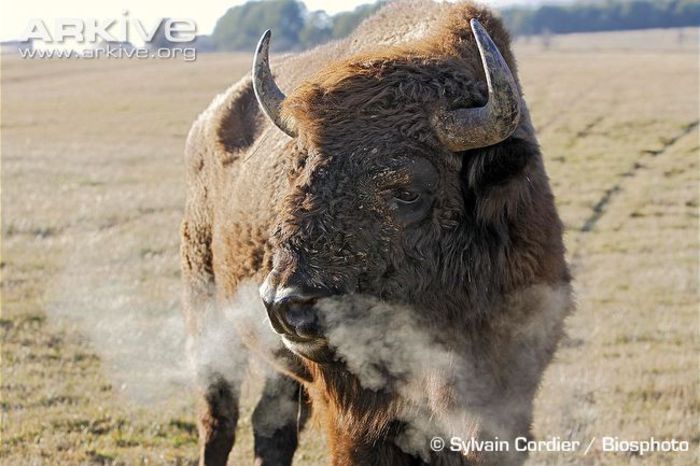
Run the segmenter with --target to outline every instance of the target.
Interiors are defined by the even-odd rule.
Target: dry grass
[[[0,458],[3,464],[190,464],[197,455],[191,396],[183,379],[179,320],[178,227],[183,201],[182,147],[190,123],[215,95],[248,70],[250,56],[202,55],[194,64],[177,61],[26,61],[7,57],[2,64],[2,190],[3,236],[2,263],[2,448]],[[673,437],[693,441],[692,451],[683,455],[633,456],[605,454],[594,448],[588,456],[536,454],[530,464],[697,464],[700,435],[698,428],[698,88],[697,31],[687,31],[685,46],[675,45],[675,30],[571,36],[555,40],[552,48],[543,51],[536,42],[517,44],[521,73],[567,232],[567,243],[576,279],[579,310],[569,321],[569,336],[548,372],[537,403],[536,433],[580,440],[608,434],[631,439]],[[252,388],[246,398],[235,458],[247,465],[251,457],[249,414],[256,394]],[[322,464],[324,446],[317,431],[305,434],[297,465]]]

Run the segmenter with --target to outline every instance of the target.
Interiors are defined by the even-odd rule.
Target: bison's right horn
[[[257,46],[254,58],[252,71],[253,87],[258,103],[265,114],[278,128],[291,137],[296,137],[296,130],[293,125],[283,119],[280,112],[285,96],[276,84],[272,76],[269,65],[269,47],[271,31],[267,29],[262,36]]]
[[[497,47],[481,24],[475,18],[470,23],[481,58],[488,87],[488,103],[482,107],[440,111],[433,115],[432,123],[439,140],[450,151],[457,152],[494,145],[508,138],[516,129],[520,120],[520,97],[519,90],[512,73]]]

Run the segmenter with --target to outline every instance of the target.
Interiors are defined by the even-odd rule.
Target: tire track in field
[[[603,122],[605,118],[605,115],[601,115],[596,117],[587,123],[584,128],[578,131],[569,143],[569,147],[573,146],[577,140],[584,138],[590,135],[593,129]]]
[[[661,156],[678,142],[682,138],[698,127],[700,120],[695,120],[683,128],[683,130],[670,139],[663,142],[663,146],[657,150],[643,150],[641,155],[626,172],[620,175],[618,182],[606,190],[597,203],[593,206],[591,214],[583,223],[579,230],[582,234],[592,231],[606,212],[609,204],[622,189],[624,179],[628,179],[634,177],[645,166],[639,161],[647,156],[656,157]]]

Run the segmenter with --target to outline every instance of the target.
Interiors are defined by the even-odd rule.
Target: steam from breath
[[[73,329],[89,339],[90,346],[100,357],[103,369],[115,388],[137,403],[151,403],[189,386],[189,371],[183,348],[185,340],[184,323],[178,308],[178,292],[173,289],[147,289],[136,280],[128,280],[104,267],[91,267],[74,263],[68,266],[58,281],[49,289],[47,310],[50,317],[60,325]],[[163,299],[170,292],[175,292],[169,299]],[[154,296],[159,296],[162,300],[155,301]]]
[[[267,377],[273,377],[276,373],[264,359],[271,358],[274,353],[282,348],[282,343],[269,324],[266,311],[260,297],[257,284],[251,280],[240,283],[234,298],[220,310],[212,304],[209,309],[205,309],[198,313],[201,327],[199,334],[188,339],[188,353],[192,367],[195,371],[198,379],[206,385],[213,376],[222,377],[235,387],[240,387],[246,374],[246,367],[251,365],[249,359],[254,358],[253,369]]]
[[[195,338],[187,337],[180,307],[181,285],[179,280],[146,285],[130,277],[129,271],[107,264],[88,264],[82,255],[68,265],[58,281],[53,284],[47,297],[49,315],[61,324],[74,327],[89,339],[91,346],[101,358],[103,369],[116,389],[135,403],[151,404],[192,389],[195,383],[207,384],[212,376],[222,376],[232,387],[240,387],[252,366],[257,373],[267,378],[277,377],[277,372],[259,354],[272,354],[282,347],[280,338],[271,329],[255,283],[249,280],[241,284],[233,300],[223,309],[217,310],[213,303],[198,312],[201,330]],[[455,355],[444,348],[416,322],[409,309],[390,305],[368,297],[358,295],[324,302],[319,310],[327,318],[329,342],[365,387],[371,390],[381,390],[394,383],[405,399],[414,402],[405,413],[411,425],[418,425],[427,413],[417,408],[441,404],[432,394],[442,384],[456,383],[448,375],[454,373]],[[283,416],[270,412],[268,423],[273,427]],[[417,436],[415,443],[425,446],[422,436]],[[251,353],[242,342],[256,347]],[[289,403],[289,412],[296,408]]]
[[[277,377],[266,361],[249,361],[251,355],[272,354],[281,347],[281,340],[271,329],[255,283],[250,281],[241,284],[235,297],[224,309],[217,310],[213,304],[199,312],[200,333],[188,341],[179,305],[181,285],[177,279],[156,286],[128,279],[128,269],[115,274],[114,266],[86,267],[82,261],[71,264],[48,296],[50,315],[64,324],[77,325],[80,331],[89,337],[114,385],[136,402],[150,403],[190,388],[195,380],[205,384],[213,374],[223,377],[234,387],[240,387],[250,365],[262,371],[268,379]],[[360,294],[320,301],[319,309],[325,321],[329,343],[362,385],[369,390],[393,390],[398,396],[398,415],[408,426],[397,442],[404,451],[426,457],[430,438],[436,435],[469,437],[485,427],[493,434],[499,435],[502,421],[490,406],[495,382],[484,369],[477,353],[459,352],[428,330],[413,308],[389,304]],[[547,342],[547,322],[559,322],[558,317],[568,302],[568,289],[560,290],[534,290],[526,302],[514,305],[529,307],[536,301],[542,310],[541,322],[530,322],[528,332],[543,334],[532,341]],[[512,404],[506,411],[515,413],[524,408],[520,399],[501,399],[499,403]],[[273,427],[283,416],[275,411],[263,422]],[[291,413],[295,405],[292,401],[280,406]],[[251,353],[245,345],[255,347]]]
[[[259,297],[256,284],[249,282],[242,285],[230,306],[218,312],[212,303],[197,313],[201,331],[195,338],[188,337],[181,308],[182,283],[176,278],[143,281],[136,278],[134,267],[83,253],[76,253],[56,280],[48,286],[46,308],[49,318],[55,323],[87,338],[90,348],[100,357],[102,369],[116,391],[133,403],[150,405],[191,391],[197,382],[207,384],[202,378],[215,373],[224,377],[234,387],[240,387],[252,366],[256,375],[272,376],[273,372],[260,361],[248,365],[249,356],[236,329],[244,327],[257,335],[259,344],[272,347],[281,345],[266,321],[266,314]]]
[[[456,344],[446,336],[446,329],[431,332],[429,321],[411,306],[392,305],[370,297],[358,295],[322,301],[319,307],[326,323],[329,343],[364,387],[371,390],[392,390],[398,397],[398,417],[406,423],[406,429],[396,441],[404,451],[429,459],[429,441],[434,436],[468,438],[482,434],[510,440],[523,418],[529,420],[530,404],[526,387],[536,386],[545,364],[543,356],[561,331],[562,318],[571,307],[569,285],[557,286],[536,285],[514,295],[501,304],[509,310],[507,314],[494,309],[494,314],[508,317],[494,318],[491,328],[494,338],[504,338],[508,343],[497,349],[513,367],[504,368],[500,376],[514,377],[510,383],[513,389],[505,392],[489,360],[489,352],[465,333]],[[505,464],[511,459],[503,457],[498,459]]]
[[[329,343],[364,387],[371,390],[392,390],[398,395],[399,417],[406,422],[406,429],[397,440],[398,445],[408,453],[421,455],[427,462],[429,441],[435,435],[455,435],[467,437],[476,433],[478,418],[475,412],[467,412],[459,402],[470,397],[470,392],[482,389],[480,380],[469,380],[469,369],[462,357],[450,350],[438,336],[430,332],[416,314],[416,310],[408,306],[393,305],[368,296],[354,295],[343,299],[322,301],[319,306],[326,323]]]

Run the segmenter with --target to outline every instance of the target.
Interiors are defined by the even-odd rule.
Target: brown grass
[[[192,399],[179,369],[183,368],[179,330],[178,225],[184,198],[182,151],[189,124],[213,97],[249,69],[249,55],[201,55],[194,64],[180,61],[31,61],[5,56],[2,63],[2,333],[2,464],[191,464],[197,454]],[[595,445],[589,455],[535,454],[529,464],[697,464],[699,434],[698,361],[698,82],[697,31],[687,31],[686,44],[678,47],[674,30],[570,36],[556,39],[547,51],[535,41],[516,45],[524,85],[567,232],[566,238],[576,282],[580,310],[568,321],[569,335],[544,381],[536,409],[536,434],[588,441],[594,436],[613,435],[627,439],[674,438],[692,441],[691,453],[643,456],[603,453]],[[256,397],[255,382],[246,394],[235,458],[245,465],[252,458],[249,415]],[[321,434],[312,430],[304,436],[297,465],[322,464],[324,446]]]

